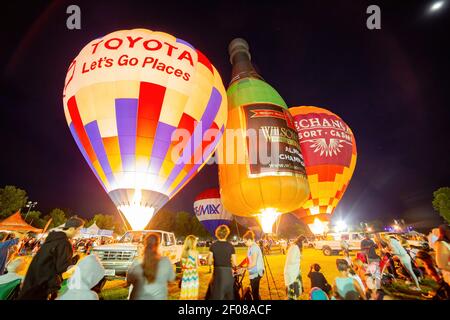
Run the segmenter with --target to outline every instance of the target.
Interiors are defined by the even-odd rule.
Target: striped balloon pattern
[[[63,95],[64,111],[68,125],[78,147],[101,185],[122,213],[127,206],[152,209],[147,218],[135,216],[146,212],[138,209],[125,215],[133,229],[145,227],[147,220],[194,177],[213,153],[223,133],[227,118],[227,102],[226,93],[219,73],[204,55],[187,42],[165,33],[142,29],[116,31],[87,44],[69,66],[66,78]],[[133,225],[130,220],[141,220]]]
[[[356,166],[357,152],[354,134],[348,125],[337,115],[326,109],[312,106],[302,106],[289,109],[294,119],[294,124],[299,134],[299,139],[310,189],[310,196],[294,214],[310,225],[316,222],[316,218],[323,222],[330,220],[339,202],[342,198],[350,182]]]

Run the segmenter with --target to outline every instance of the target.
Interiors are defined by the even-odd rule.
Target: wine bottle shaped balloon
[[[285,102],[275,89],[266,82],[255,70],[252,64],[248,45],[246,41],[238,38],[233,40],[229,46],[230,61],[232,65],[232,80],[227,90],[228,104],[228,121],[222,141],[222,146],[218,148],[219,162],[219,179],[223,204],[225,208],[233,214],[239,216],[258,216],[265,233],[271,233],[272,226],[279,214],[295,210],[308,198],[309,189],[297,134],[292,119]]]

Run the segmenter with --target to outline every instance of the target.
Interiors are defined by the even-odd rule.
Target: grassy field
[[[261,298],[265,300],[282,300],[286,298],[283,272],[286,256],[278,253],[265,256],[267,257],[266,273],[261,281],[260,288]],[[335,262],[338,256],[325,256],[321,251],[309,248],[304,248],[301,261],[301,269],[303,280],[304,289],[301,299],[308,299],[308,293],[310,289],[310,281],[307,276],[311,264],[317,263],[322,267],[322,271],[331,285],[338,274]],[[418,292],[411,290],[411,286],[406,284],[401,280],[396,281],[393,285],[384,289],[385,292],[395,299],[405,299],[409,300],[424,299],[423,294],[436,289],[437,285],[435,282],[429,279],[425,279],[421,284],[423,290]],[[107,300],[126,299],[128,295],[128,288],[124,278],[115,278],[107,282],[101,294],[101,298]],[[212,275],[208,266],[201,266],[199,270],[200,284],[199,299],[204,299]],[[179,277],[182,275],[178,273],[176,281],[169,284],[169,299],[174,300],[179,299],[180,290],[178,286]],[[247,248],[240,247],[236,249],[238,263],[242,261],[245,257]],[[243,288],[249,286],[248,273],[243,282]],[[200,253],[207,253],[209,248],[199,248]],[[25,273],[26,269],[21,272]]]

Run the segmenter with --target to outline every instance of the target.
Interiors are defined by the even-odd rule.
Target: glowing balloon
[[[310,194],[308,199],[294,214],[307,223],[313,233],[323,233],[335,209],[347,188],[356,166],[357,154],[355,138],[349,126],[339,117],[326,109],[309,106],[295,107],[289,109],[294,119],[294,123],[299,135],[301,149],[304,159],[306,171],[310,188]]]
[[[318,217],[314,217],[314,222],[309,224],[308,225],[310,229],[311,232],[316,235],[323,234],[327,232],[328,232],[328,221],[321,221]]]
[[[219,179],[223,206],[235,216],[258,216],[267,231],[279,214],[293,211],[308,197],[309,189],[299,145],[298,136],[293,124],[293,120],[284,101],[277,91],[262,79],[254,70],[250,62],[250,55],[248,51],[248,45],[243,39],[236,39],[228,46],[233,66],[233,79],[227,91],[228,99],[228,116],[227,129],[222,140],[223,145],[218,148],[219,162]],[[271,159],[262,159],[264,154],[268,155]],[[252,134],[258,138],[252,141]]]
[[[220,196],[219,190],[215,188],[211,188],[213,189],[208,189],[202,192],[195,198],[194,207],[194,212],[196,216],[205,228],[211,235],[215,236],[215,231],[218,226],[223,224],[228,225],[230,224],[233,218],[232,214],[225,210],[222,204]]]
[[[169,34],[142,29],[117,31],[90,42],[70,64],[65,81],[63,99],[65,116],[71,132],[85,159],[102,186],[133,229],[143,229],[154,214],[198,172],[215,149],[224,129],[227,118],[227,102],[225,90],[220,76],[214,67],[203,54],[188,43]]]

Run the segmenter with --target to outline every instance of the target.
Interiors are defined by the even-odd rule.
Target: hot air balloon
[[[248,44],[242,39],[236,39],[231,42],[229,47],[230,59],[233,65],[232,80],[227,91],[228,99],[228,118],[227,129],[222,140],[223,144],[218,148],[219,162],[219,179],[223,204],[228,211],[237,216],[258,216],[265,233],[271,233],[273,224],[281,213],[289,212],[298,208],[298,204],[306,200],[309,190],[298,139],[298,135],[294,127],[292,118],[284,101],[277,91],[267,83],[256,72],[251,64]],[[252,135],[258,138],[252,141]],[[264,155],[268,155],[269,159],[264,159]]]
[[[218,226],[224,224],[229,226],[234,216],[224,209],[221,200],[219,190],[215,188],[205,190],[198,195],[195,199],[194,204],[194,213],[198,219],[209,233],[213,236],[215,236],[215,231]]]
[[[311,106],[295,107],[289,109],[294,119],[294,123],[299,135],[301,149],[304,159],[306,171],[310,188],[310,194],[308,199],[294,214],[308,224],[313,233],[318,234],[326,232],[328,223],[335,209],[347,188],[356,166],[357,154],[355,138],[349,126],[337,115],[325,109]]]
[[[261,224],[257,216],[250,217],[234,216],[233,216],[236,222],[242,226],[254,232],[257,239],[262,238],[263,234],[263,230],[261,226]],[[268,233],[270,232],[265,232]]]
[[[194,177],[214,151],[224,129],[227,118],[227,100],[225,90],[219,73],[204,55],[187,42],[165,33],[142,29],[117,31],[90,42],[81,51],[68,68],[63,94],[64,112],[71,132],[81,152],[100,183],[133,229],[143,229],[155,213],[188,182]]]

